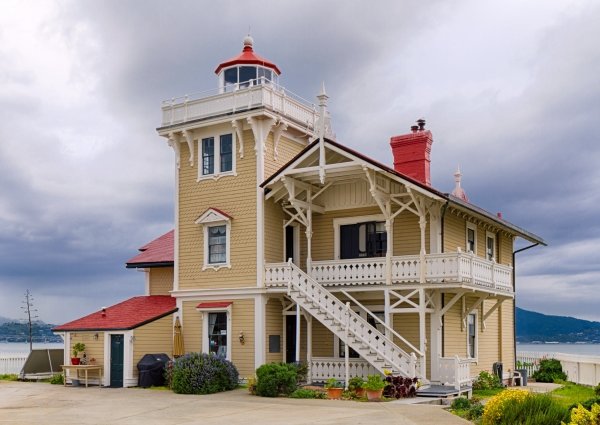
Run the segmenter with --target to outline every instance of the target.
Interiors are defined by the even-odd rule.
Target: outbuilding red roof
[[[128,268],[163,267],[168,266],[173,266],[174,262],[174,230],[171,230],[163,235],[140,248],[141,253],[127,261],[126,266]]]
[[[56,327],[51,330],[55,331],[96,331],[119,330],[128,330],[133,329],[173,313],[177,310],[175,297],[162,295],[156,295],[152,296],[142,296],[134,297],[112,306],[75,320]]]

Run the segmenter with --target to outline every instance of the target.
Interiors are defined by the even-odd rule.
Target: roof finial
[[[317,98],[319,101],[319,106],[324,107],[328,106],[327,105],[327,101],[329,97],[326,93],[324,80],[323,80],[321,91],[317,97]]]
[[[252,50],[253,48],[253,39],[250,34],[250,27],[247,36],[243,39],[244,50]]]
[[[461,172],[460,167],[458,164],[456,172],[454,173],[455,181],[455,187],[453,191],[452,190],[452,195],[467,202],[469,202],[468,198],[464,190],[462,189],[461,184],[462,173]]]

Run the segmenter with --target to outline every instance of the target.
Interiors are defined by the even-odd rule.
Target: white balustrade
[[[333,284],[340,285],[349,285],[378,284],[385,283],[385,258],[369,258],[365,259],[338,260],[332,261],[313,261],[312,264],[311,276],[324,286]]]
[[[304,127],[314,129],[318,114],[314,105],[289,91],[264,79],[263,84],[257,84],[253,81],[249,87],[241,88],[236,90],[223,92],[219,89],[211,90],[180,98],[164,101],[162,107],[162,125],[167,126],[201,118],[260,107],[264,107],[281,113]]]
[[[457,356],[453,357],[439,357],[439,379],[442,384],[447,385],[453,385],[458,391],[463,387],[471,385],[472,381],[470,374],[470,365],[473,361],[470,359],[461,359]]]
[[[345,359],[333,358],[329,358],[313,357],[310,366],[310,370],[312,382],[318,382],[325,381],[330,378],[333,378],[344,381],[346,376],[345,363]],[[380,372],[367,361],[363,359],[349,359],[349,377],[359,376],[365,378],[369,375],[379,374]]]
[[[13,352],[9,352],[5,353],[3,351],[0,355],[0,374],[19,374],[28,357],[29,353]]]

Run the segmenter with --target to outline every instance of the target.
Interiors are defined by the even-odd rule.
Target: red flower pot
[[[78,357],[72,357],[71,360],[72,365],[79,365],[80,363],[80,358]]]
[[[342,395],[343,389],[344,388],[328,388],[327,390],[327,394],[329,399],[340,399]]]
[[[381,400],[383,389],[379,390],[366,390],[367,395],[367,399],[370,401],[377,401]]]

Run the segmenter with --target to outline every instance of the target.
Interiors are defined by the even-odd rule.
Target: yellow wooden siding
[[[274,158],[274,146],[272,133],[270,133],[266,146],[264,174],[264,178],[266,179],[280,169],[284,165],[297,155],[305,146],[291,140],[282,135],[280,139],[277,147],[278,155],[277,159]]]
[[[471,365],[471,375],[478,374],[481,370],[491,371],[494,362],[498,362],[501,358],[499,342],[498,338],[499,332],[498,311],[493,312],[486,321],[485,330],[482,323],[482,315],[486,313],[495,304],[495,300],[486,300],[478,311],[478,321],[477,325],[478,335],[478,347],[477,364]],[[468,301],[472,302],[473,298]]]
[[[421,236],[419,224],[419,217],[411,212],[404,211],[395,218],[394,223],[393,237],[394,239],[394,247],[393,252],[394,256],[407,255],[419,255],[421,248]],[[429,222],[427,222],[427,226],[425,232],[425,239],[426,253],[430,252]]]
[[[197,301],[184,301],[182,308],[182,316],[183,322],[182,327],[182,331],[184,338],[184,347],[186,353],[197,352],[202,352],[202,313],[196,310],[196,306],[200,303]]]
[[[416,313],[400,313],[398,314],[393,314],[393,329],[405,338],[414,346],[418,349],[420,345],[419,339],[420,339],[419,315]],[[394,342],[405,351],[410,354],[413,350],[398,338],[394,336]],[[431,361],[430,350],[427,350],[426,355],[426,375],[429,376],[430,372],[430,363]],[[430,315],[426,315],[425,331],[426,339],[428,338],[430,326]]]
[[[312,339],[313,357],[334,357],[334,334],[330,331],[314,317],[312,320],[312,331],[313,337]]]
[[[250,299],[234,300],[232,307],[232,315],[231,319],[232,327],[231,331],[232,355],[232,361],[238,370],[241,378],[245,378],[253,376],[255,371],[255,362],[254,358],[255,348],[254,323],[254,298]],[[243,331],[246,344],[242,345],[239,340],[239,334]]]
[[[502,233],[499,240],[499,257],[498,262],[501,264],[511,265],[512,267],[512,263],[513,243],[514,237],[506,234]]]
[[[158,268],[150,268],[149,275],[149,295],[169,295],[173,289],[174,271],[174,267],[162,267]]]
[[[70,340],[69,357],[72,357],[72,348],[74,344],[80,342],[84,343],[86,347],[85,352],[86,356],[89,362],[93,358],[95,359],[97,365],[103,365],[104,357],[104,333],[95,331],[85,332],[81,332],[77,331],[70,334],[71,339]],[[82,357],[83,353],[79,353],[77,357]],[[97,339],[93,336],[98,335]]]
[[[515,348],[514,343],[514,300],[507,300],[501,305],[500,322],[502,324],[500,337],[501,351],[501,359],[504,365],[505,370],[514,367],[515,361],[514,352]]]
[[[173,358],[173,318],[171,314],[162,318],[149,323],[133,330],[133,334],[135,339],[133,343],[133,376],[136,377],[138,376],[137,364],[145,354],[153,354],[164,353]]]
[[[282,305],[280,299],[276,298],[269,298],[266,307],[266,318],[265,316],[266,326],[265,344],[266,350],[266,363],[275,362],[282,362],[285,348],[283,345],[284,337],[282,309]],[[279,336],[280,346],[279,352],[269,353],[269,338],[271,335],[275,336]]]
[[[237,176],[197,181],[198,173],[197,152],[193,167],[187,161],[189,150],[186,143],[181,144],[181,166],[179,172],[179,289],[222,288],[252,286],[256,284],[256,159],[253,153],[254,139],[251,131],[244,131],[244,144],[246,152],[243,159],[236,157],[236,166]],[[202,271],[204,256],[203,227],[195,223],[196,219],[210,207],[217,208],[232,216],[230,239],[230,259],[231,269],[221,269],[217,271],[210,269]]]
[[[464,219],[450,213],[447,213],[444,218],[444,252],[456,252],[459,247],[464,253],[466,242],[466,223]],[[481,244],[479,234],[482,232],[478,231],[478,249]]]
[[[284,215],[281,205],[275,203],[271,200],[265,201],[265,239],[265,262],[280,262],[284,260],[283,255],[284,233],[283,231]]]
[[[444,357],[450,357],[457,355],[462,358],[467,357],[467,342],[466,331],[462,326],[462,302],[458,300],[447,312],[444,317],[443,335],[444,333],[443,341],[444,345],[443,350]],[[449,302],[452,298],[454,294],[444,294],[444,302]]]

